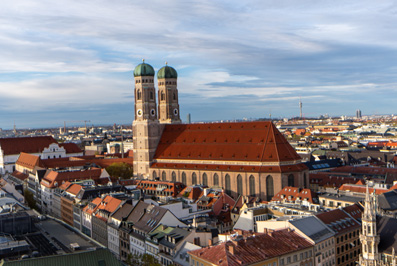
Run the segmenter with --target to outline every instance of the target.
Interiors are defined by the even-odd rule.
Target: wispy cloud
[[[16,117],[22,127],[58,123],[58,117],[72,117],[79,113],[98,123],[130,123],[133,119],[133,83],[132,70],[144,58],[158,70],[167,61],[180,72],[178,84],[182,117],[191,112],[195,120],[214,120],[267,116],[271,109],[273,116],[295,116],[298,112],[297,100],[302,97],[305,112],[315,115],[326,113],[338,115],[353,114],[355,109],[360,108],[366,113],[372,112],[393,113],[397,79],[396,70],[397,53],[396,4],[392,1],[373,2],[369,0],[359,1],[270,0],[260,1],[171,1],[149,0],[144,3],[124,0],[108,1],[102,0],[88,1],[67,0],[51,1],[15,0],[0,3],[0,94],[2,98],[0,109],[0,127],[8,127]]]

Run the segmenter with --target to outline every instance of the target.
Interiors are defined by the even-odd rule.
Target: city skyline
[[[144,6],[120,0],[111,2],[98,1],[94,4],[88,1],[42,1],[22,0],[17,3],[5,2],[0,4],[0,48],[0,90],[2,102],[0,106],[0,128],[12,128],[14,122],[19,127],[63,126],[65,120],[91,120],[93,124],[127,124],[133,122],[133,71],[143,58],[157,71],[167,62],[179,72],[178,84],[181,118],[185,121],[187,113],[191,113],[193,121],[230,120],[252,118],[285,117],[296,117],[300,116],[299,101],[303,100],[303,117],[316,117],[326,113],[332,116],[345,115],[354,116],[357,109],[362,110],[363,115],[395,113],[393,104],[396,90],[396,31],[392,26],[397,20],[395,13],[397,6],[391,1],[374,2],[370,1],[267,1],[221,2],[147,1]]]

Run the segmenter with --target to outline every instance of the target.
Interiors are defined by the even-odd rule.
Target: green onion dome
[[[155,74],[155,72],[152,66],[148,64],[145,63],[143,59],[143,63],[142,63],[137,66],[136,67],[134,71],[134,77],[145,76],[154,76]]]
[[[178,75],[175,69],[171,67],[166,64],[167,65],[163,67],[158,71],[157,75],[157,79],[170,78],[175,78],[175,80],[178,76]]]

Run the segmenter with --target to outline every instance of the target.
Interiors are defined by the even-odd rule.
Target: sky
[[[182,121],[189,112],[193,121],[209,121],[220,120],[294,117],[299,115],[299,99],[303,104],[303,116],[317,117],[323,114],[354,116],[357,109],[361,109],[363,115],[395,113],[397,94],[397,7],[396,1],[307,0],[209,1],[149,0],[144,1],[122,0],[16,0],[0,2],[0,129],[12,128],[15,122],[17,128],[38,127],[60,127],[67,121],[91,120],[90,124],[131,124],[134,118],[134,94],[133,69],[144,60],[158,71],[166,62],[177,70],[180,110]],[[67,124],[84,125],[81,121]]]

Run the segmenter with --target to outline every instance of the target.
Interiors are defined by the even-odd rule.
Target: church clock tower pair
[[[156,102],[156,94],[154,84],[155,71],[151,65],[147,64],[143,60],[143,63],[137,66],[134,71],[135,89],[135,119],[133,123],[133,142],[134,164],[134,177],[145,178],[149,178],[149,168],[153,160],[154,155],[165,124],[181,123],[179,112],[178,94],[177,85],[177,73],[174,68],[167,65],[161,68],[157,73],[158,89],[158,109]]]

